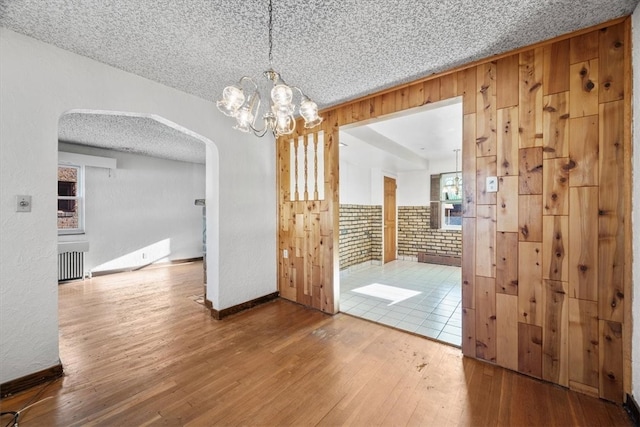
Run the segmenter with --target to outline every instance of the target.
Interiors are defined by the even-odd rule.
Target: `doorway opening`
[[[462,228],[460,218],[463,182],[460,161],[463,121],[462,98],[458,97],[340,128],[340,311],[457,346],[461,345],[461,268]]]

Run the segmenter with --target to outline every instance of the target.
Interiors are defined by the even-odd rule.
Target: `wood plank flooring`
[[[62,379],[1,401],[1,411],[15,410],[40,399],[52,397],[22,414],[20,426],[153,425],[354,425],[438,425],[490,426],[495,425],[551,425],[631,426],[622,407],[561,388],[480,361],[463,358],[459,349],[343,314],[330,316],[281,299],[219,321],[212,319],[207,309],[193,300],[203,290],[201,263],[192,263],[106,276],[59,286],[60,352],[66,375]],[[0,425],[5,425],[10,419],[2,417]]]

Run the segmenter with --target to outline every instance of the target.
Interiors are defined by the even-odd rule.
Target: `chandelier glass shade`
[[[270,92],[268,108],[262,113],[262,124],[256,122],[260,114],[262,96],[259,90],[259,86],[253,78],[246,76],[241,77],[237,84],[225,87],[221,98],[216,105],[222,113],[236,120],[235,129],[262,137],[269,131],[276,137],[293,133],[296,126],[296,107],[293,103],[294,99],[294,91],[298,92],[300,97],[299,114],[304,119],[304,128],[312,128],[319,125],[323,120],[318,114],[317,104],[307,97],[299,87],[287,85],[279,74],[271,68],[262,74],[273,86]],[[269,62],[272,63],[272,1],[269,0]]]
[[[454,174],[446,174],[444,177],[444,183],[442,191],[446,199],[451,199],[456,200],[461,198],[462,183],[462,179],[459,175],[458,164],[458,153],[462,150],[458,149],[453,150],[456,154],[456,169]]]

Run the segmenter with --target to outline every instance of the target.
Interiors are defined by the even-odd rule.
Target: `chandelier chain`
[[[269,53],[269,63],[271,69],[272,67],[272,58],[273,42],[272,38],[273,26],[273,19],[272,17],[273,13],[272,0],[269,0],[269,9],[268,7],[269,14],[268,31]]]

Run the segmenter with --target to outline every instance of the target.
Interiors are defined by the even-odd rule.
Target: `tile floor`
[[[340,311],[359,317],[438,340],[457,346],[461,346],[461,271],[460,267],[420,263],[413,261],[397,260],[383,265],[362,265],[341,271],[340,286]]]

